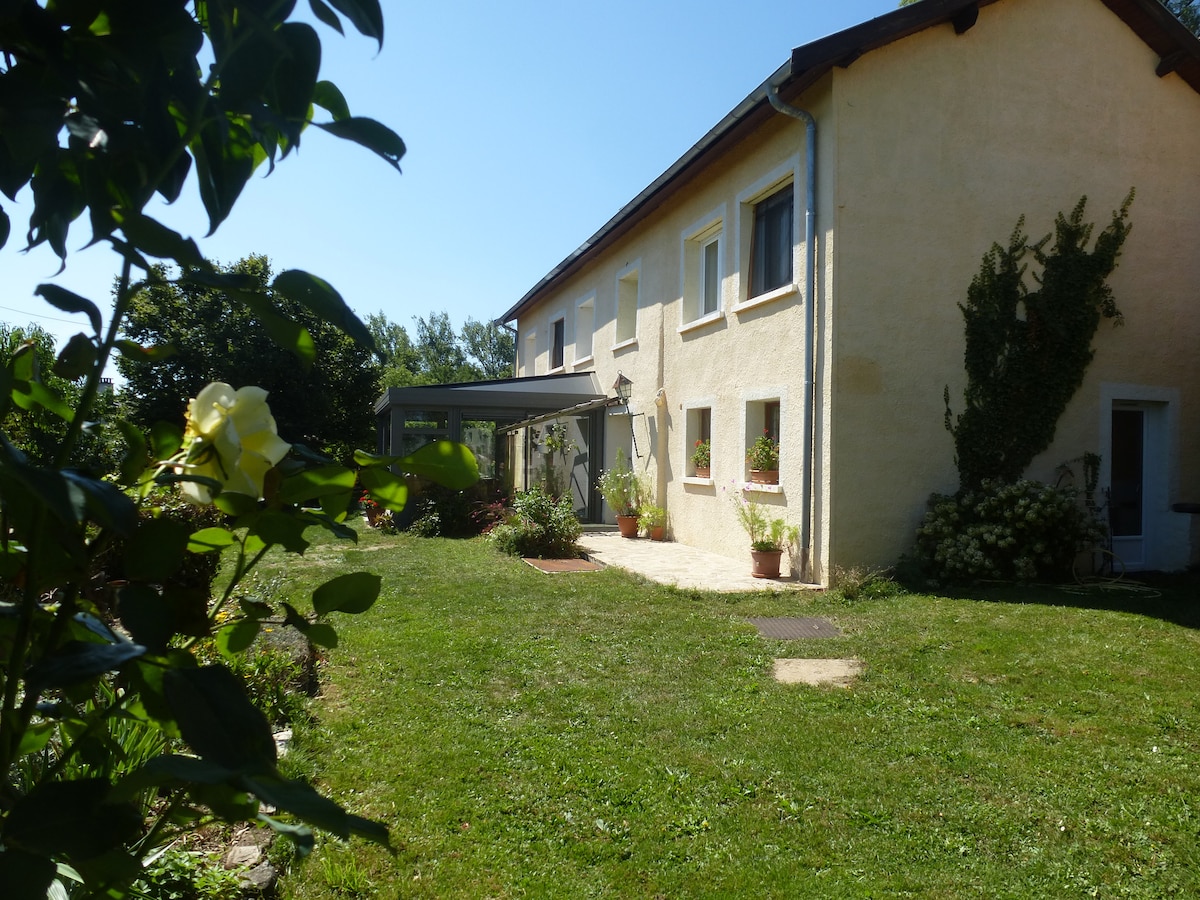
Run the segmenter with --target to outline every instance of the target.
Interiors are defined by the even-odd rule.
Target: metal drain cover
[[[787,640],[798,639],[823,638],[839,637],[843,634],[834,624],[825,619],[812,617],[776,617],[774,618],[749,618],[748,621],[756,627],[762,637]]]

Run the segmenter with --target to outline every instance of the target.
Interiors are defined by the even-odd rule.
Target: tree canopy
[[[376,356],[381,367],[380,377],[383,388],[444,384],[498,379],[512,376],[516,342],[510,332],[495,324],[468,319],[457,334],[448,314],[442,310],[423,317],[416,317],[416,340],[411,339],[404,326],[391,322],[382,312],[367,316],[366,323],[375,341]]]
[[[381,390],[371,351],[294,301],[277,295],[269,287],[272,274],[269,259],[253,255],[220,270],[226,275],[247,277],[254,289],[270,299],[273,309],[307,329],[321,365],[301,368],[292,354],[275,342],[267,330],[245,306],[230,307],[222,290],[192,282],[168,280],[165,268],[156,267],[148,284],[132,297],[122,335],[139,344],[170,349],[170,356],[158,362],[142,361],[133,356],[119,358],[117,367],[127,382],[121,393],[132,421],[146,428],[158,421],[181,423],[187,402],[207,384],[216,380],[238,387],[254,383],[268,391],[271,409],[281,433],[318,451],[348,462],[356,448],[373,446],[374,402]]]

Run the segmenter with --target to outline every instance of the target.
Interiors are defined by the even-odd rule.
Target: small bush
[[[575,515],[571,496],[565,496],[556,500],[540,488],[536,487],[528,491],[518,493],[513,502],[514,514],[506,521],[492,529],[489,535],[498,549],[507,554],[521,557],[568,558],[578,556],[578,549],[575,544],[582,532],[582,526]]]
[[[846,602],[880,599],[891,597],[904,592],[904,588],[892,578],[888,572],[869,569],[849,568],[834,568],[830,580],[830,592]]]
[[[239,896],[241,876],[238,872],[224,869],[217,854],[195,854],[171,847],[148,864],[141,877],[131,885],[130,895],[147,900],[224,900]]]
[[[1104,540],[1104,530],[1099,520],[1077,503],[1077,491],[1025,480],[1010,483],[987,481],[977,490],[967,490],[955,495],[932,494],[923,523],[918,529],[915,559],[925,577],[949,582],[978,579],[1031,580],[1067,576],[1077,553]]]

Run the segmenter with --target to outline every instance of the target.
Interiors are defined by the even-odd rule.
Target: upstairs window
[[[565,318],[557,318],[552,324],[551,362],[550,365],[552,370],[562,368],[564,364],[565,330]]]
[[[575,340],[574,363],[578,364],[589,359],[593,356],[593,342],[595,322],[595,302],[593,294],[578,304],[576,308],[575,321]]]
[[[635,268],[617,278],[617,300],[615,344],[619,345],[634,340],[636,336],[637,316],[639,301],[639,270]]]
[[[782,287],[792,282],[794,199],[793,185],[789,184],[754,205],[750,255],[750,285],[749,296],[754,297]]]
[[[682,316],[684,324],[718,314],[722,307],[722,282],[724,275],[723,255],[724,245],[723,219],[719,217],[685,233],[683,244],[683,309]]]

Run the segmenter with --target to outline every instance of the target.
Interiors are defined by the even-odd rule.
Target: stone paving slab
[[[775,659],[774,664],[774,676],[778,682],[789,684],[805,684],[814,686],[827,685],[849,688],[861,673],[864,667],[862,661],[852,658],[846,659]]]
[[[797,591],[816,587],[799,582],[798,578],[764,579],[754,578],[750,573],[749,550],[740,560],[674,542],[659,542],[641,538],[621,538],[617,532],[587,531],[578,542],[591,560],[631,571],[655,582],[674,585],[678,587],[720,592]]]

